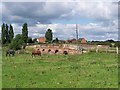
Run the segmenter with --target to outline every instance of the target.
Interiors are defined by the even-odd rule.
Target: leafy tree
[[[27,23],[24,23],[22,29],[22,37],[25,43],[27,43],[28,36],[28,32]]]
[[[6,33],[5,28],[5,24],[3,22],[2,29],[1,37],[2,41],[2,44],[5,44],[6,42]]]
[[[53,38],[53,34],[51,29],[48,29],[45,34],[46,42],[51,43],[51,42]]]
[[[6,25],[5,31],[6,33],[6,43],[10,43],[9,32],[8,28],[9,28],[7,24]]]
[[[29,37],[28,36],[27,43],[33,43],[32,39],[33,38]]]
[[[14,36],[13,28],[11,24],[10,23],[10,27],[9,34],[10,42],[13,40]]]
[[[115,41],[111,39],[109,40],[105,41],[107,42],[114,43]]]
[[[115,47],[119,47],[120,49],[120,41],[118,41],[115,43]]]
[[[36,43],[37,42],[37,38],[34,38],[33,41],[33,43]]]
[[[17,34],[16,36],[12,41],[9,47],[10,48],[17,50],[21,49],[24,43],[23,38],[21,34]]]
[[[57,37],[55,40],[56,43],[59,43],[59,41]]]
[[[57,38],[53,40],[53,43],[59,43],[59,42],[58,38]]]

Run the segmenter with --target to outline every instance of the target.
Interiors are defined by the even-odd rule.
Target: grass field
[[[96,53],[92,52],[81,55],[70,55],[66,56],[62,55],[43,55],[38,57],[32,58],[30,54],[17,54],[13,57],[6,57],[4,51],[3,53],[2,66],[3,70],[2,75],[2,87],[5,88],[51,88],[118,88],[118,68],[117,61],[118,63],[118,58],[117,54],[113,53]]]
[[[2,89],[2,49],[0,45],[0,89]]]

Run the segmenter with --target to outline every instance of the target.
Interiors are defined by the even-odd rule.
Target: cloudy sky
[[[77,23],[79,34],[79,38],[85,38],[88,40],[103,40],[112,39],[117,40],[118,38],[118,6],[117,1],[119,0],[110,0],[108,3],[108,0],[99,0],[99,2],[94,0],[90,1],[85,0],[81,0],[77,1],[78,0],[73,0],[70,2],[62,2],[64,1],[59,2],[51,1],[51,2],[47,0],[43,2],[44,1],[38,2],[28,2],[8,2],[6,1],[6,2],[2,2],[0,5],[2,8],[0,11],[2,22],[0,22],[1,25],[4,21],[4,23],[11,24],[13,25],[15,34],[21,33],[21,29],[24,22],[27,22],[28,26],[29,34],[30,37],[38,38],[36,37],[44,37],[44,35],[46,31],[48,28],[52,29],[54,37],[54,38],[58,37],[60,39],[69,39],[76,38],[75,33],[76,35],[75,28],[76,30],[76,25]]]

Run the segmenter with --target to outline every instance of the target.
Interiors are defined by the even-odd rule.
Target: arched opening
[[[51,52],[51,49],[49,49],[48,52]]]
[[[64,51],[63,54],[66,55],[69,53],[66,51]]]
[[[59,50],[55,50],[55,54],[59,52]]]
[[[45,51],[45,49],[42,49],[42,51]]]

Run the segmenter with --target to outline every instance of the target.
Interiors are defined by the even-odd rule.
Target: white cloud
[[[118,35],[117,34],[117,28],[118,28],[117,24],[118,20],[117,21],[118,11],[118,5],[112,2],[107,2],[106,0],[102,0],[98,2],[94,2],[90,1],[91,2],[86,1],[78,2],[70,3],[72,2],[60,2],[58,3],[54,2],[50,2],[44,3],[46,2],[40,3],[3,3],[3,18],[4,22],[9,23],[7,24],[13,23],[14,29],[16,33],[21,33],[21,27],[24,22],[27,22],[29,27],[29,36],[34,37],[43,37],[47,29],[50,28],[53,30],[54,38],[59,37],[57,38],[64,39],[76,38],[75,34],[75,22],[72,23],[74,24],[69,24],[69,20],[70,21],[78,21],[79,25],[79,37],[84,37],[88,39],[86,40],[104,40],[113,38],[113,39],[117,40]],[[52,24],[56,21],[58,21],[56,24]],[[59,21],[62,21],[63,24],[59,23]],[[84,25],[82,22],[82,21],[86,23]],[[65,21],[65,23],[67,22],[68,24],[64,24]]]
[[[93,2],[85,3],[87,2],[83,2],[79,3],[76,3],[71,12],[67,14],[65,18],[68,17],[76,18],[79,19],[83,18],[87,18],[95,20],[101,20],[99,21],[105,20],[109,20],[117,17],[118,13],[118,5],[116,4],[105,2]]]
[[[44,37],[45,36],[45,32],[46,32],[48,28],[52,29],[54,38],[65,39],[65,40],[68,39],[76,38],[76,25],[74,24],[38,24],[35,26],[31,26],[27,29],[29,29],[29,36],[32,37],[36,38],[40,37]],[[118,32],[117,34],[118,30],[117,29],[113,30],[115,28],[113,27],[105,27],[99,24],[91,23],[90,23],[86,25],[80,25],[79,23],[78,28],[79,34],[79,38],[83,38],[83,37],[87,39],[88,40],[103,40],[112,39],[117,40],[118,38]],[[14,30],[20,29],[21,31],[21,27],[20,27],[16,25],[12,25],[14,26]],[[17,32],[16,30],[15,32]],[[19,33],[21,33],[20,31]]]

